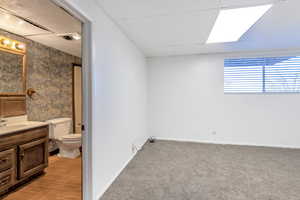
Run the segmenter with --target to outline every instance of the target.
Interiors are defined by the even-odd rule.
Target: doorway
[[[55,4],[63,8],[73,16],[80,20],[82,24],[82,39],[81,37],[82,45],[82,49],[81,53],[82,57],[82,116],[83,129],[82,142],[82,200],[91,200],[93,195],[92,167],[92,133],[91,135],[92,127],[92,101],[91,97],[92,91],[92,74],[91,70],[92,60],[92,25],[91,20],[66,0],[52,0]]]

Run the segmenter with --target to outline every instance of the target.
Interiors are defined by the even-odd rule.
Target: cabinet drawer
[[[2,191],[9,188],[10,187],[14,184],[15,177],[14,176],[14,170],[12,169],[5,171],[1,173],[0,174],[0,191]]]
[[[8,169],[14,168],[15,154],[15,150],[13,149],[9,149],[11,150],[8,150],[0,152],[0,172],[4,171]]]

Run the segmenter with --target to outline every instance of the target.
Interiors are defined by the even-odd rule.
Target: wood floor
[[[56,156],[51,156],[49,159],[49,166],[46,170],[46,174],[39,177],[20,187],[16,190],[5,196],[0,199],[7,200],[81,200],[81,158],[73,159],[68,159],[60,158]]]

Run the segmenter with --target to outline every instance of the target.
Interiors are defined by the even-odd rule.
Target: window
[[[300,56],[296,57],[281,57],[259,58],[226,59],[225,58],[224,65],[224,92],[227,93],[296,93],[300,92]]]

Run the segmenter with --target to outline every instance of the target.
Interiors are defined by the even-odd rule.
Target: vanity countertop
[[[20,131],[28,130],[34,128],[36,128],[48,125],[50,123],[45,122],[31,121],[25,121],[23,122],[13,123],[3,127],[0,127],[0,136],[6,135],[9,134]]]

